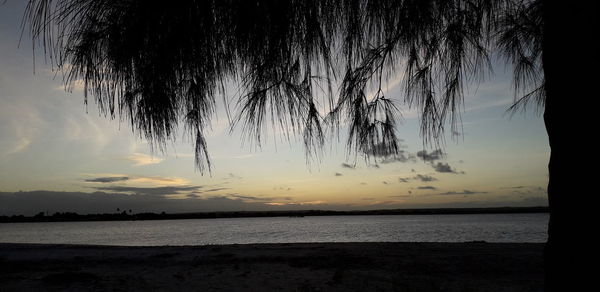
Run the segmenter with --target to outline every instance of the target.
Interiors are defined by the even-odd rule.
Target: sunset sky
[[[402,140],[403,159],[365,161],[361,156],[347,155],[343,132],[339,140],[329,139],[321,160],[307,163],[301,137],[288,141],[273,130],[260,148],[241,137],[239,129],[230,133],[228,120],[222,108],[214,119],[208,141],[213,168],[211,173],[201,174],[195,170],[192,144],[183,131],[167,145],[165,152],[153,151],[146,141],[133,132],[126,120],[112,119],[101,116],[92,100],[86,108],[81,84],[77,83],[71,93],[64,90],[61,73],[56,73],[39,49],[34,62],[30,37],[25,33],[19,47],[21,18],[26,1],[8,1],[0,6],[0,215],[24,214],[29,215],[39,212],[73,211],[81,213],[113,212],[116,208],[131,209],[135,212],[176,212],[244,210],[327,209],[342,210],[396,208],[509,206],[546,206],[547,163],[550,152],[541,116],[532,108],[512,116],[506,112],[514,98],[510,70],[499,65],[484,83],[468,87],[462,118],[462,130],[456,138],[448,136],[441,152],[434,147],[424,148],[419,132],[419,116],[401,103],[403,90],[394,82],[390,82],[387,95],[394,98],[404,115],[397,134]],[[229,89],[230,110],[235,113],[236,87]]]

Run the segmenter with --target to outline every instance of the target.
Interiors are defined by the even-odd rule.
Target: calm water
[[[400,215],[378,216],[333,216],[290,218],[286,217],[270,218],[239,218],[145,221],[77,222],[37,223],[0,223],[0,242],[25,243],[52,243],[122,245],[137,246],[265,243],[314,242],[457,242],[481,240],[492,242],[546,242],[548,214],[486,214],[484,215]]]

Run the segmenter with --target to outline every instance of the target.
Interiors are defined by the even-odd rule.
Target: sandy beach
[[[72,245],[0,244],[0,291],[201,291],[541,291],[543,283],[542,256],[543,244],[511,243],[296,243],[289,244],[216,245],[208,246],[129,247]]]

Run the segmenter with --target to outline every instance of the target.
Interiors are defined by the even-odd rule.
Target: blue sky
[[[26,33],[19,47],[21,17],[25,1],[9,1],[0,7],[0,215],[36,213],[43,207],[46,211],[109,212],[116,208],[168,212],[229,210],[334,209],[509,206],[535,206],[547,204],[545,193],[549,148],[541,116],[532,108],[512,116],[506,112],[513,99],[510,71],[500,66],[494,67],[494,74],[481,84],[470,86],[467,92],[462,116],[462,133],[456,138],[447,137],[442,151],[445,155],[424,160],[418,153],[435,153],[436,147],[425,148],[419,133],[419,117],[404,105],[400,88],[392,82],[386,95],[394,98],[403,113],[402,123],[398,130],[407,159],[402,162],[379,161],[368,164],[360,157],[348,156],[344,144],[334,140],[328,142],[321,161],[307,164],[300,137],[287,141],[273,130],[260,149],[243,138],[237,130],[230,134],[228,122],[222,110],[213,121],[213,128],[207,138],[214,171],[202,175],[195,171],[192,145],[183,131],[172,141],[168,142],[165,152],[153,151],[146,141],[133,132],[126,121],[107,118],[99,114],[93,101],[85,106],[81,85],[76,83],[71,92],[66,92],[62,83],[62,75],[54,71],[51,65],[38,50],[34,61],[30,38]],[[228,96],[235,103],[235,89],[233,84]]]

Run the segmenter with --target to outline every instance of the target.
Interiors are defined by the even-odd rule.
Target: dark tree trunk
[[[591,177],[590,169],[597,167],[586,154],[596,155],[594,148],[595,130],[593,128],[600,116],[593,116],[594,102],[598,96],[597,88],[600,82],[597,78],[597,47],[598,34],[596,29],[598,13],[596,1],[546,1],[544,3],[544,26],[543,59],[545,79],[546,101],[544,116],[551,152],[549,171],[548,195],[550,208],[549,236],[545,251],[546,291],[584,291],[596,285],[584,289],[584,284],[592,282],[589,271],[597,268],[585,264],[596,264],[590,259],[594,253],[590,247],[596,229],[591,227],[592,199],[597,187]]]

